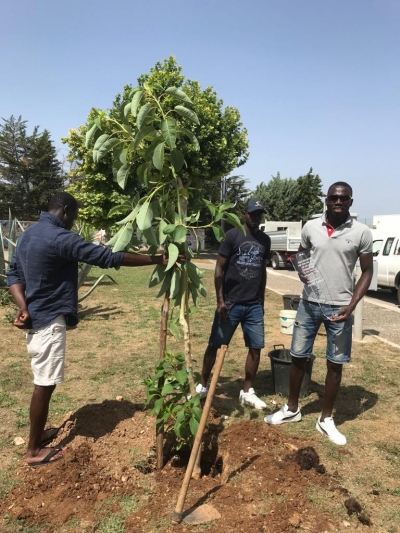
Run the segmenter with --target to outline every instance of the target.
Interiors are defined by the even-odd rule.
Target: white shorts
[[[26,335],[27,343],[27,350],[31,357],[31,366],[34,377],[33,384],[41,386],[50,386],[58,384],[64,381],[64,370],[66,339],[66,324],[64,315],[60,315],[50,323],[40,328],[28,330]]]

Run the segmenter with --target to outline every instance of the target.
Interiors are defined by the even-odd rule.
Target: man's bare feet
[[[58,447],[46,447],[40,449],[36,455],[30,454],[27,453],[25,457],[28,466],[36,467],[38,466],[47,465],[57,461],[63,458],[62,448]]]

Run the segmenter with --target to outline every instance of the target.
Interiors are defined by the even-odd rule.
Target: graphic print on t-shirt
[[[240,275],[247,279],[252,279],[258,276],[262,264],[264,248],[261,244],[255,241],[245,241],[240,246],[237,252],[237,268]]]

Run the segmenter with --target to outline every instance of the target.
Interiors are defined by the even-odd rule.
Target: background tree
[[[180,172],[181,181],[189,188],[201,188],[207,195],[214,185],[219,186],[222,177],[229,175],[234,169],[244,164],[248,157],[247,131],[242,125],[239,112],[235,107],[229,106],[224,108],[222,100],[218,98],[212,87],[202,90],[198,81],[186,80],[174,57],[170,57],[152,67],[149,73],[141,75],[138,79],[138,86],[143,89],[145,82],[149,86],[175,87],[183,90],[194,104],[193,109],[198,118],[198,123],[188,133],[196,136],[197,143],[188,144],[185,151],[185,163]],[[75,130],[71,130],[68,138],[62,139],[70,148],[69,160],[74,165],[70,173],[71,183],[69,190],[84,206],[81,213],[81,218],[97,226],[108,227],[118,220],[117,212],[108,219],[107,214],[112,207],[121,204],[124,198],[132,197],[137,191],[141,197],[147,188],[137,177],[137,171],[143,160],[135,151],[129,166],[129,174],[122,176],[120,162],[116,161],[111,152],[99,161],[93,161],[93,144],[86,145],[87,126],[84,125]],[[124,120],[128,129],[135,128],[135,119],[130,113],[125,114],[121,103],[130,101],[131,85],[126,85],[121,94],[117,95],[108,116],[116,122]],[[199,196],[195,196],[190,200],[193,210],[204,209]],[[112,133],[112,122],[103,123],[103,133]],[[173,97],[170,95],[165,103],[173,107]],[[88,124],[95,118],[93,109],[88,118]],[[118,184],[118,171],[120,171],[120,178]],[[197,148],[201,145],[201,153]],[[201,217],[206,213],[202,210]],[[124,191],[121,185],[125,185]]]
[[[50,197],[57,191],[63,188],[64,182],[60,162],[57,158],[56,150],[51,140],[49,132],[45,130],[40,134],[38,126],[34,127],[33,132],[28,134],[26,121],[22,120],[21,116],[16,119],[12,116],[8,119],[3,119],[3,124],[0,125],[0,213],[2,218],[8,218],[8,210],[11,209],[13,215],[21,219],[36,219],[41,211],[46,209]]]
[[[318,175],[314,175],[311,168],[307,174],[295,180],[291,178],[282,179],[279,172],[266,184],[262,183],[257,186],[253,194],[265,204],[267,220],[278,220],[295,221],[302,220],[304,224],[316,213],[321,212],[323,208],[323,203],[321,199],[324,195],[322,191],[322,183]]]
[[[312,166],[306,175],[300,176],[297,180],[297,185],[299,192],[298,208],[299,210],[299,220],[303,220],[304,223],[317,213],[322,212],[323,208],[323,202],[321,198],[326,197],[322,190],[322,182],[318,174],[314,176]]]

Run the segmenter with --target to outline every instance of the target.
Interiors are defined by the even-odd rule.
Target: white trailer
[[[289,261],[289,257],[298,251],[301,241],[301,237],[302,221],[267,221],[260,225],[260,229],[270,236],[271,240],[271,249],[270,262],[273,269],[277,269],[288,266]]]
[[[392,233],[393,234],[400,235],[400,214],[395,214],[391,215],[373,215],[373,223],[371,228],[374,236],[374,238],[380,236],[385,236]]]

